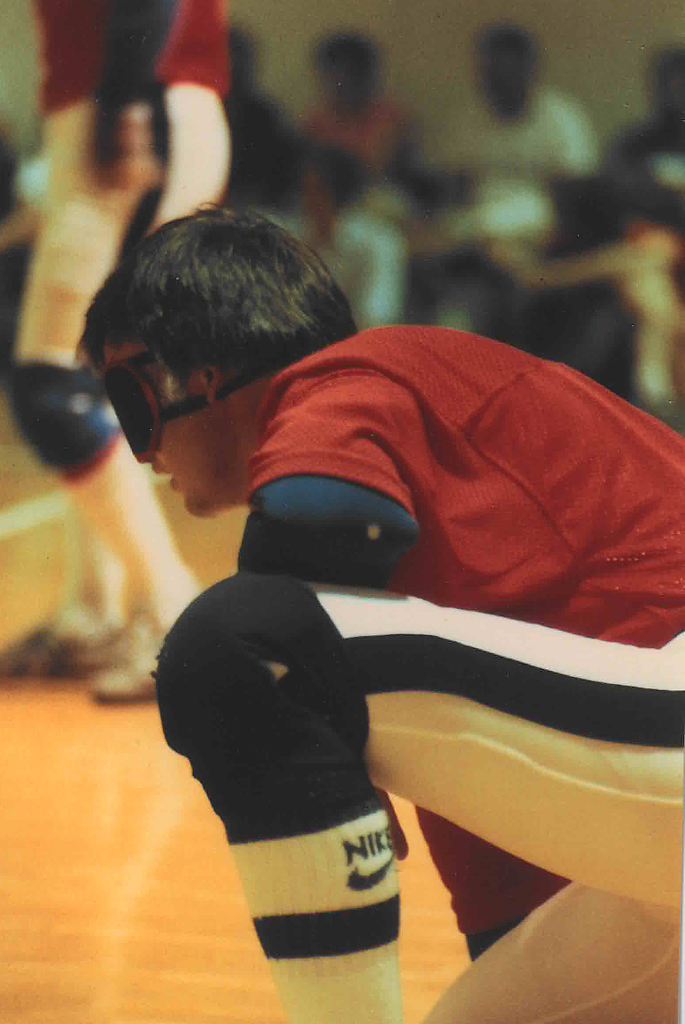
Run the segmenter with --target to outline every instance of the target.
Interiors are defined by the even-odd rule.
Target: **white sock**
[[[232,848],[251,913],[290,1024],[329,1024],[357,1020],[369,1024],[399,1024],[402,1018],[397,949],[399,899],[397,877],[386,812],[380,807],[324,830],[281,839],[235,844]]]

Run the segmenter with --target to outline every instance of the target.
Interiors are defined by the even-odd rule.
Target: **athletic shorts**
[[[40,107],[43,114],[50,114],[92,96],[99,84],[103,61],[104,29],[114,0],[34,0],[39,39],[41,64]],[[182,82],[197,84],[213,90],[222,96],[228,92],[228,43],[225,21],[220,0],[179,0],[167,41],[157,63],[156,75],[159,82],[166,85]]]

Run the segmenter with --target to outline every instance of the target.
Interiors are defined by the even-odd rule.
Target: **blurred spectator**
[[[614,173],[644,173],[663,186],[680,191],[685,189],[685,47],[673,47],[658,52],[654,57],[649,68],[649,82],[652,110],[647,119],[622,131],[610,146],[606,165]]]
[[[347,296],[359,328],[401,322],[405,316],[407,272],[407,246],[403,234],[392,223],[368,210],[363,203],[367,176],[359,160],[348,151],[335,147],[312,144],[303,152],[299,211],[283,224],[315,249],[327,264]]]
[[[18,302],[23,280],[23,269],[19,271],[15,252],[9,251],[11,242],[3,245],[3,230],[15,207],[14,184],[17,162],[9,136],[0,125],[0,378],[5,379],[8,370]]]
[[[295,130],[276,101],[261,92],[256,81],[258,48],[253,36],[244,29],[231,26],[228,33],[229,52],[231,72],[231,90],[225,99],[224,104],[231,130],[232,152],[231,172],[228,201],[234,207],[257,206],[273,210],[281,209],[292,195],[299,142]]]
[[[620,187],[642,197],[652,197],[651,207],[639,209],[626,226],[626,235],[645,257],[623,286],[624,296],[636,318],[635,379],[636,398],[641,404],[676,426],[683,427],[685,394],[685,263],[684,251],[685,227],[685,46],[673,46],[658,51],[651,60],[648,70],[648,85],[652,110],[646,119],[623,130],[608,148],[606,168]]]
[[[520,236],[536,240],[546,236],[553,227],[554,213],[548,186],[553,180],[589,174],[596,170],[600,156],[595,132],[578,102],[539,81],[539,54],[537,42],[526,30],[514,25],[495,25],[484,28],[476,38],[476,83],[479,101],[469,110],[462,105],[456,118],[449,126],[447,161],[462,179],[468,210],[454,225],[455,232],[470,237]]]
[[[518,247],[499,242],[489,247],[490,257],[502,268],[506,267],[516,280],[517,300],[505,333],[509,342],[542,357],[566,363],[628,400],[634,399],[632,372],[635,318],[624,302],[620,287],[621,276],[627,265],[621,261],[623,219],[620,198],[610,179],[594,175],[565,182],[554,189],[556,230],[543,252],[527,253]]]
[[[508,341],[544,357],[562,360],[677,427],[683,425],[682,335],[683,323],[683,210],[672,191],[652,182],[607,173],[568,183],[556,191],[558,230],[544,253],[534,254],[502,242],[489,246],[490,257],[509,272],[517,283],[517,314],[509,325]]]
[[[683,257],[683,233],[646,224],[633,235],[633,244],[643,257],[630,276],[623,283],[622,291],[626,302],[635,314],[636,326],[634,369],[635,401],[678,429],[685,428],[685,290],[685,261]]]
[[[9,212],[13,204],[13,181],[15,170],[15,157],[9,137],[0,124],[0,219],[5,217]]]
[[[305,130],[308,137],[320,143],[339,147],[352,153],[361,161],[372,182],[392,183],[404,189],[410,186],[417,160],[418,144],[416,125],[413,116],[397,102],[385,95],[382,83],[382,61],[378,45],[366,36],[350,32],[341,32],[324,37],[317,43],[314,52],[314,63],[321,93],[321,104],[308,114]]]
[[[539,48],[533,36],[517,25],[497,24],[482,29],[475,42],[477,102],[468,108],[461,100],[456,117],[447,123],[446,161],[451,175],[450,201],[431,226],[427,237],[414,242],[414,250],[428,254],[428,265],[415,267],[414,279],[419,295],[417,317],[493,335],[501,334],[500,319],[507,312],[498,307],[503,298],[507,307],[509,282],[483,251],[483,246],[495,240],[507,239],[526,246],[545,247],[557,227],[553,187],[556,183],[591,173],[597,168],[599,152],[594,130],[578,102],[539,81]],[[448,254],[436,273],[436,257],[440,252]]]

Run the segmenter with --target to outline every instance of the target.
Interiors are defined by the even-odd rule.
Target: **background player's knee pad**
[[[35,362],[15,365],[10,376],[10,394],[13,411],[17,422],[27,440],[46,464],[71,476],[79,475],[95,465],[120,435],[120,428],[106,397],[101,381],[87,368],[66,368],[51,364]]]
[[[373,793],[363,765],[363,751],[369,726],[363,688],[352,678],[341,637],[309,588],[292,579],[239,573],[202,593],[183,613],[164,641],[157,672],[157,692],[164,733],[170,746],[187,757],[232,840],[254,839],[255,820],[259,820],[259,838],[323,827],[335,818],[337,804],[348,807],[351,795],[361,803]],[[277,681],[263,661],[279,661],[290,667],[287,675]]]

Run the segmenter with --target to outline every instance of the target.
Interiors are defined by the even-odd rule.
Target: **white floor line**
[[[70,504],[67,496],[59,491],[53,491],[39,497],[20,502],[0,511],[0,540],[32,529],[47,522],[64,516],[68,511]]]

